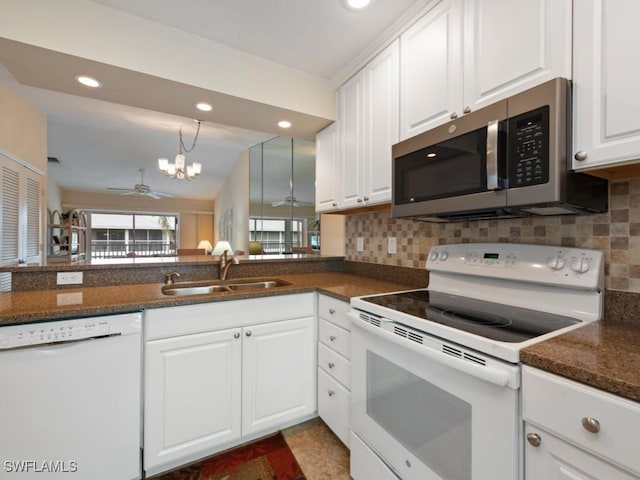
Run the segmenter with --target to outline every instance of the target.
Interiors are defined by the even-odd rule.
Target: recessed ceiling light
[[[289,128],[292,126],[291,122],[284,120],[278,122],[278,126],[281,128]]]
[[[212,110],[213,108],[210,104],[202,102],[196,104],[196,108],[202,111],[203,111],[207,112]]]
[[[91,77],[83,75],[77,75],[76,77],[75,75],[75,80],[85,86],[93,88],[101,88],[103,84],[99,81]]]
[[[362,9],[366,7],[370,4],[370,0],[346,0],[346,5],[351,9],[358,10]]]

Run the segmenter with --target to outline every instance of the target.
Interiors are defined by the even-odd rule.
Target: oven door
[[[521,426],[519,420],[519,367],[462,348],[399,325],[411,340],[400,336],[387,328],[371,325],[352,314],[352,429],[402,480],[508,480],[521,479]],[[369,480],[357,477],[358,465],[352,465],[354,480]]]

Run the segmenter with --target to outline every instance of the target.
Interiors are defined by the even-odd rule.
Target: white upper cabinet
[[[319,132],[316,136],[316,199],[315,204],[316,212],[324,212],[338,209],[337,196],[337,180],[336,176],[338,164],[338,133],[337,124],[334,123]]]
[[[399,90],[399,44],[397,39],[354,77],[344,84],[339,91],[339,123],[340,127],[339,142],[339,207],[342,209],[389,202],[391,198],[391,146],[398,141]]]
[[[586,169],[634,163],[640,158],[640,117],[637,113],[640,105],[640,90],[636,82],[640,74],[640,63],[635,57],[640,49],[640,31],[636,22],[640,16],[640,2],[629,1],[621,2],[594,0],[581,0],[574,3],[574,109],[573,116],[574,120],[573,165],[575,169]]]
[[[460,114],[460,106],[462,102],[462,68],[461,41],[463,34],[462,0],[442,0],[425,15],[400,36],[401,50],[400,123],[401,139],[406,139],[449,120],[454,113]]]
[[[571,78],[571,0],[441,0],[401,36],[401,138],[406,139],[462,115],[556,77]]]

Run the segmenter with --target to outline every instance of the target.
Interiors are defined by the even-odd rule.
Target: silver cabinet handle
[[[250,337],[252,334],[252,332],[250,331],[248,331],[244,334],[248,337]]]
[[[233,335],[235,339],[236,339],[240,338],[240,334],[239,332],[235,332],[237,333],[233,333],[235,334]]]
[[[534,433],[528,433],[526,437],[529,444],[535,447],[539,447],[541,443],[541,438],[538,434]]]
[[[337,202],[332,202],[332,206],[335,207],[337,206]]]
[[[329,337],[330,341],[332,341],[332,342],[336,340],[336,336],[333,336],[333,335]]]
[[[471,110],[470,106],[465,106],[463,112],[464,113],[466,114],[471,112]]]
[[[487,185],[486,187],[488,191],[499,189],[498,180],[498,130],[499,124],[498,120],[493,120],[488,122],[487,129],[486,152],[486,167]]]
[[[598,420],[592,417],[583,417],[581,421],[583,427],[588,431],[595,434],[599,432],[600,430],[600,424]]]
[[[362,203],[363,201],[363,199],[359,197],[358,196],[357,201],[358,203]]]
[[[574,158],[577,161],[583,161],[587,159],[587,152],[583,151],[579,151],[575,153]]]
[[[364,196],[364,201],[369,201],[369,197],[368,196]]]
[[[331,397],[335,395],[335,392],[333,390],[329,390],[328,393],[329,397]]]
[[[452,120],[457,118],[458,116],[456,112],[452,112],[450,115],[450,119],[452,119]]]
[[[329,311],[330,314],[333,315],[334,315],[336,311],[334,310],[336,309],[330,308]]]
[[[336,365],[332,362],[328,362],[328,365],[329,369],[333,369],[335,366]]]

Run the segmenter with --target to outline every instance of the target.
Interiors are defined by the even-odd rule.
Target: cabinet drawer
[[[350,436],[350,392],[328,375],[322,369],[318,369],[318,414],[329,427],[346,446],[349,446]]]
[[[318,366],[348,389],[350,388],[350,361],[346,358],[319,342],[318,347]]]
[[[324,295],[319,295],[318,304],[318,312],[320,317],[338,325],[343,328],[350,331],[350,322],[346,314],[350,309],[350,304],[346,302]]]
[[[350,474],[353,480],[400,480],[381,459],[352,431],[350,439],[351,443],[350,456]]]
[[[640,404],[540,370],[524,366],[523,371],[523,413],[524,419],[576,444],[587,450],[608,460],[636,474],[640,474],[640,458],[637,453],[640,443]],[[598,427],[582,426],[590,419],[597,421]],[[594,434],[587,427],[598,431]]]
[[[328,321],[321,318],[319,322],[319,340],[326,345],[348,359],[350,359],[350,332]]]

